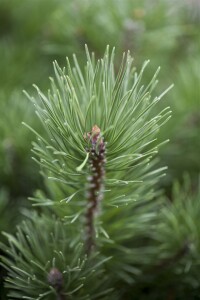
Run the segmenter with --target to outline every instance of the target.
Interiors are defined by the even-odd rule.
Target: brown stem
[[[104,168],[105,162],[105,144],[102,137],[100,135],[100,129],[96,125],[92,128],[92,132],[87,134],[90,142],[90,146],[88,150],[90,154],[89,162],[90,164],[90,168],[91,174],[88,179],[87,205],[87,210],[85,215],[86,221],[86,234],[85,239],[86,253],[89,255],[95,246],[95,229],[94,225],[95,221],[95,218],[98,213],[99,209],[99,204],[103,197],[103,193],[102,191],[103,187],[103,183],[105,172]]]

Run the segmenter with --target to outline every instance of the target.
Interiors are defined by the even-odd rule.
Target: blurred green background
[[[170,105],[173,111],[173,117],[159,134],[161,140],[170,138],[170,142],[160,150],[160,164],[169,166],[166,177],[159,184],[170,198],[173,182],[177,180],[182,181],[183,174],[188,173],[191,179],[192,187],[195,191],[200,169],[200,21],[200,0],[68,0],[0,0],[0,142],[0,231],[14,232],[15,226],[23,217],[23,208],[30,206],[26,199],[38,188],[44,187],[38,168],[31,159],[31,142],[35,137],[21,124],[22,120],[40,131],[41,129],[33,108],[22,92],[23,88],[34,93],[32,86],[33,82],[45,91],[48,87],[49,82],[48,77],[53,75],[52,61],[57,60],[61,66],[65,65],[66,55],[71,59],[74,52],[81,63],[85,61],[84,45],[87,44],[90,50],[95,52],[97,57],[102,56],[107,44],[116,47],[116,66],[119,61],[123,51],[129,50],[134,58],[136,67],[140,68],[142,63],[146,59],[150,59],[151,63],[144,75],[144,82],[148,80],[157,67],[161,65],[160,80],[157,89],[158,93],[172,83],[176,86],[164,99],[162,106]],[[0,275],[4,275],[2,269]],[[0,292],[3,296],[3,288]]]

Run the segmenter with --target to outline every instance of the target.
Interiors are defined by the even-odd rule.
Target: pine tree
[[[75,55],[73,59],[73,67],[67,58],[67,67],[62,69],[54,62],[55,79],[51,78],[51,87],[46,96],[36,86],[37,96],[33,97],[26,94],[35,105],[36,113],[43,125],[45,132],[41,135],[28,125],[24,124],[36,134],[37,140],[33,145],[34,160],[40,165],[42,174],[47,179],[47,192],[38,191],[34,198],[30,198],[37,210],[25,210],[27,220],[18,225],[16,235],[5,234],[10,245],[0,244],[5,254],[1,258],[1,264],[8,272],[6,283],[9,299],[143,299],[144,287],[148,287],[149,282],[154,282],[158,274],[157,270],[171,264],[183,256],[189,250],[188,241],[176,245],[171,252],[164,248],[166,241],[161,242],[160,235],[163,229],[160,212],[164,201],[156,185],[165,168],[156,168],[157,159],[156,155],[160,146],[156,139],[159,129],[170,118],[171,112],[169,106],[158,112],[159,103],[170,87],[159,96],[153,96],[159,68],[145,87],[142,82],[142,75],[149,62],[147,60],[138,74],[133,65],[133,60],[129,53],[124,54],[120,66],[116,72],[114,61],[114,48],[111,52],[108,46],[103,59],[96,60],[94,54],[90,55],[86,46],[87,63],[82,71]],[[155,228],[161,228],[156,235]]]

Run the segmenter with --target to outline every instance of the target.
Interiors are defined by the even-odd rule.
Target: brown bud
[[[93,145],[97,144],[97,142],[100,144],[104,143],[103,142],[103,140],[100,135],[101,135],[101,131],[99,127],[96,125],[95,124],[92,128],[91,132],[86,133],[88,134],[85,133],[84,135],[84,139],[88,140],[86,139],[90,140]]]
[[[63,276],[61,272],[56,268],[52,268],[49,273],[47,278],[50,285],[56,289],[57,291],[62,289],[63,287]]]

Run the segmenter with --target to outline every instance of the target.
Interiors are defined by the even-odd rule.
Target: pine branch
[[[33,146],[34,159],[42,168],[44,173],[49,179],[66,186],[64,198],[57,201],[49,199],[47,203],[40,199],[35,199],[36,205],[55,205],[55,210],[62,202],[62,211],[69,217],[69,212],[78,220],[84,213],[87,232],[84,237],[86,244],[87,253],[89,253],[95,244],[95,236],[100,231],[106,231],[98,226],[100,218],[96,218],[100,209],[98,202],[102,202],[102,209],[106,208],[105,214],[115,207],[127,205],[134,207],[139,199],[145,200],[154,198],[155,193],[151,190],[164,169],[159,169],[152,172],[152,168],[154,164],[153,158],[157,153],[159,145],[155,146],[155,136],[159,129],[170,117],[171,112],[168,106],[159,113],[152,113],[153,109],[170,88],[165,91],[158,97],[151,99],[151,94],[157,83],[158,70],[153,76],[149,84],[145,88],[141,83],[144,70],[148,64],[147,60],[138,75],[132,65],[133,61],[129,53],[123,55],[122,61],[118,74],[114,70],[114,49],[110,52],[108,47],[103,58],[95,62],[94,54],[90,55],[86,47],[87,64],[83,72],[75,55],[73,68],[67,59],[67,71],[60,68],[55,61],[54,66],[56,80],[51,79],[51,89],[46,97],[37,87],[38,99],[28,96],[34,103],[37,114],[47,131],[49,137],[45,138],[34,131],[39,139]],[[104,137],[106,143],[106,165],[103,157],[99,156],[99,148]],[[92,149],[95,138],[94,129],[96,123],[100,131],[100,139]],[[85,212],[83,212],[82,206],[87,207]],[[104,201],[99,201],[103,195]],[[94,172],[98,172],[97,179]],[[64,206],[65,200],[68,205]]]
[[[1,261],[0,263],[8,272],[5,285],[9,291],[8,295],[9,299],[42,299],[55,300],[55,298],[62,300],[72,299],[85,300],[89,298],[96,299],[96,295],[99,294],[99,286],[105,285],[105,293],[109,293],[111,289],[108,285],[109,281],[107,275],[104,273],[103,264],[111,258],[105,258],[100,260],[94,255],[88,260],[84,253],[83,245],[76,241],[76,237],[65,223],[53,217],[46,214],[40,217],[36,213],[29,216],[32,218],[18,226],[16,236],[14,236],[4,233],[8,240],[10,246],[2,244],[0,246],[4,254],[0,257]]]

